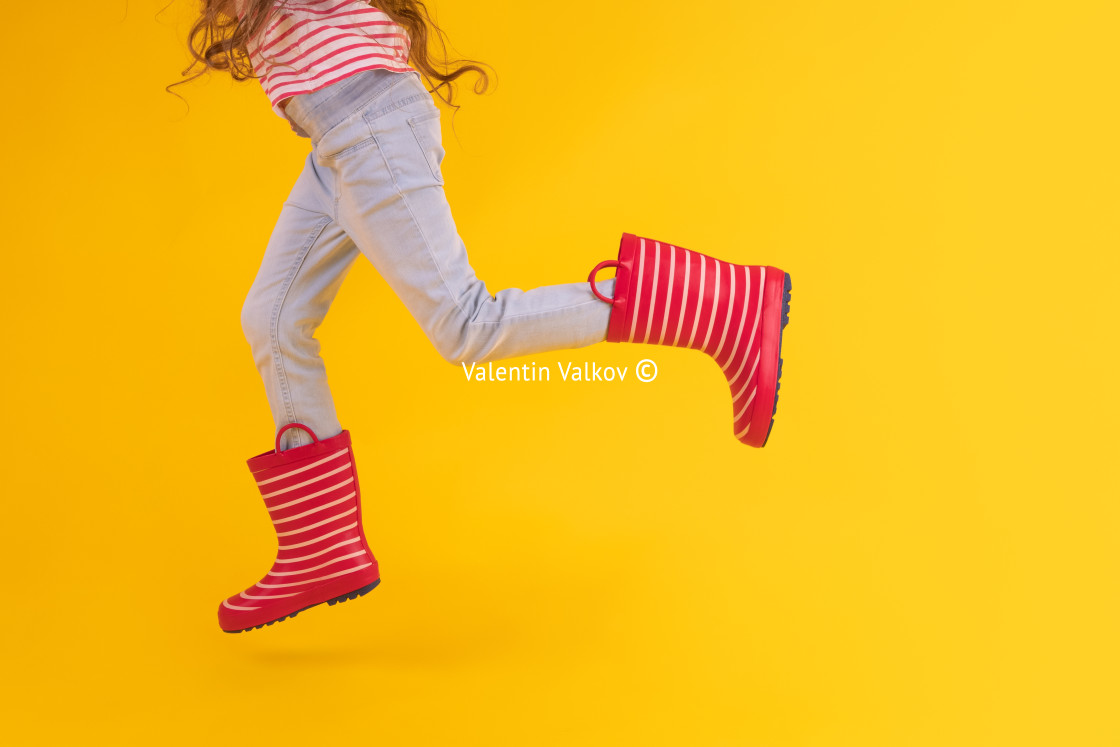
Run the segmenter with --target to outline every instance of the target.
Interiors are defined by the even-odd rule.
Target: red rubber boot
[[[360,495],[349,431],[321,441],[307,426],[293,423],[283,426],[277,434],[275,450],[249,459],[247,463],[261,492],[278,537],[278,552],[271,570],[254,586],[223,601],[218,610],[219,624],[224,631],[234,633],[273,624],[326,601],[330,605],[365,595],[380,582],[378,564],[366,541],[361,520]],[[297,426],[312,435],[313,443],[283,451],[279,450],[282,433]]]
[[[744,444],[760,448],[767,442],[775,414],[782,362],[781,353],[782,332],[788,320],[791,283],[789,275],[776,267],[736,265],[676,246],[624,232],[617,260],[604,261],[594,268],[589,277],[592,290],[602,300],[612,304],[607,340],[611,342],[641,342],[702,350],[717,361],[729,382],[732,397],[733,435]],[[616,267],[614,299],[607,298],[596,288],[595,277],[600,268]]]

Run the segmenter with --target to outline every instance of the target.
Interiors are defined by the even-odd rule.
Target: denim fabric
[[[376,69],[358,73],[317,91],[292,97],[285,110],[296,130],[309,136],[313,147],[278,219],[242,311],[242,325],[264,384],[277,429],[291,421],[309,425],[321,439],[341,432],[315,333],[359,253],[368,259],[402,301],[441,355],[449,362],[485,362],[545,351],[582,347],[605,339],[611,307],[594,296],[587,282],[546,286],[526,291],[509,288],[492,295],[473,271],[444,193],[440,112],[417,74]],[[282,450],[310,443],[310,437],[298,428],[287,431]],[[547,235],[526,237],[526,251],[548,251]],[[613,279],[598,284],[608,298],[613,292]],[[379,343],[377,330],[369,330],[370,345]]]

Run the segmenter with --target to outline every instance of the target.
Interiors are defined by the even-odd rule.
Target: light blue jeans
[[[594,296],[587,282],[547,286],[525,291],[510,288],[492,295],[471,267],[443,190],[440,112],[417,74],[378,69],[360,72],[321,90],[291,98],[286,110],[297,133],[309,137],[313,147],[279,217],[242,310],[242,326],[263,380],[277,430],[291,421],[309,425],[321,439],[340,434],[341,430],[315,333],[359,253],[365,256],[393,289],[443,357],[453,364],[490,361],[552,350],[575,348],[605,340],[611,307]],[[280,448],[287,449],[311,442],[300,429],[288,429]],[[607,297],[613,294],[613,279],[598,284]],[[369,344],[379,344],[377,332],[370,329]]]

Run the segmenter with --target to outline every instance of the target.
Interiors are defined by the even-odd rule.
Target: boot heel
[[[335,604],[355,599],[368,593],[374,589],[380,583],[380,579],[372,583],[353,591],[328,600],[328,605],[332,606]]]
[[[789,315],[792,284],[790,275],[785,273],[784,283],[782,315],[778,349],[779,354],[774,401],[774,406],[769,427],[765,438],[762,445],[764,447],[769,438],[774,423],[780,387],[780,382],[782,371],[783,360],[781,356],[781,347],[784,328],[789,322]]]

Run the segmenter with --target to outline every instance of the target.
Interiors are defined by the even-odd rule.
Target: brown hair
[[[171,87],[192,81],[210,70],[228,71],[234,80],[241,81],[256,78],[248,52],[248,42],[267,25],[288,0],[200,0],[201,13],[188,34],[188,48],[194,60],[181,74],[186,77],[199,63],[203,68],[184,80],[168,85],[165,90],[172,94]],[[480,75],[474,87],[476,95],[486,92],[490,76],[476,64],[463,64],[451,70],[443,32],[432,20],[422,0],[370,0],[368,4],[377,8],[406,30],[412,43],[409,52],[409,63],[430,81],[436,80],[440,83],[431,91],[455,109],[460,108],[453,103],[455,93],[454,80],[472,69]],[[429,53],[429,25],[435,33],[434,40],[440,47],[445,61],[441,66],[448,70],[446,74],[438,71]],[[453,62],[472,63],[477,61],[457,59]],[[440,95],[439,91],[447,87],[447,97]],[[243,16],[239,19],[237,9],[243,10]]]

